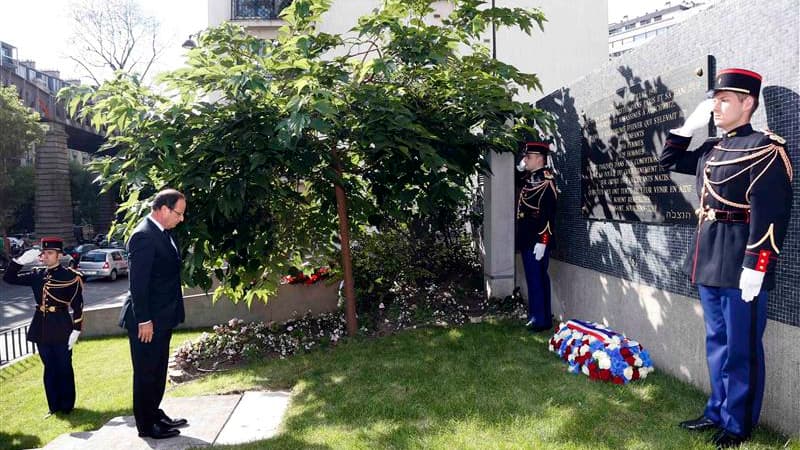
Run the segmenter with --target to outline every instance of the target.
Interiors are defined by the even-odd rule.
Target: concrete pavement
[[[90,432],[80,432],[64,434],[47,444],[43,449],[50,450],[106,450],[112,448],[116,450],[146,450],[155,449],[182,450],[192,447],[237,444],[267,439],[277,434],[290,400],[290,393],[286,391],[249,391],[242,394],[173,398],[165,398],[161,406],[172,418],[181,417],[189,420],[189,425],[180,429],[181,434],[173,438],[158,440],[138,437],[133,416],[122,416],[113,418],[98,430]]]

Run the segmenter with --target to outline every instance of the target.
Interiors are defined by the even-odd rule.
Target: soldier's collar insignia
[[[735,131],[732,131],[726,134],[726,137],[733,137],[737,135],[737,131],[733,130]]]

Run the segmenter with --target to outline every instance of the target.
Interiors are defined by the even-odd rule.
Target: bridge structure
[[[56,96],[59,90],[75,82],[62,80],[57,71],[38,71],[32,61],[21,61],[16,58],[16,48],[0,41],[0,83],[4,86],[15,85],[20,98],[24,104],[39,113],[41,121],[47,124],[47,131],[43,143],[35,147],[35,232],[37,236],[57,236],[64,239],[66,245],[74,244],[76,240],[73,231],[73,205],[70,189],[69,166],[69,148],[95,155],[104,142],[104,138],[85,121],[77,120],[69,116],[64,105],[57,101]],[[100,223],[94,225],[98,231],[106,231],[112,220],[114,209],[113,200],[108,196],[101,200]]]

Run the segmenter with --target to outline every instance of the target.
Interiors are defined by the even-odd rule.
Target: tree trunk
[[[342,184],[338,180],[335,184],[335,193],[337,205],[337,212],[339,220],[341,251],[342,251],[342,263],[344,274],[344,288],[346,303],[346,327],[349,336],[355,336],[357,332],[356,301],[354,290],[354,284],[352,268],[352,260],[350,251],[349,224],[347,213],[346,198],[346,193]],[[342,171],[340,161],[336,149],[332,150],[334,170],[341,179]]]

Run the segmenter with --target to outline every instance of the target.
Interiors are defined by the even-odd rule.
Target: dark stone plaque
[[[585,217],[593,219],[661,223],[690,223],[696,220],[694,212],[698,205],[694,176],[671,173],[659,167],[658,160],[669,130],[678,127],[704,98],[708,88],[708,60],[704,57],[664,71],[647,79],[634,76],[631,67],[619,67],[620,85],[612,94],[593,104],[581,112],[582,138],[582,210]],[[695,147],[708,136],[696,136],[691,146]]]

